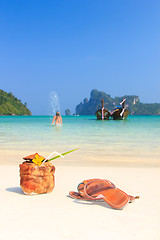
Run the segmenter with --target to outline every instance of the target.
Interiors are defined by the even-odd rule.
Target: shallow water
[[[125,120],[113,121],[115,120],[104,121],[96,120],[95,116],[63,116],[63,126],[51,126],[52,117],[48,116],[0,116],[0,151],[5,151],[7,153],[16,151],[26,152],[34,153],[35,152],[43,153],[44,152],[49,154],[53,151],[65,152],[71,149],[79,147],[80,149],[78,154],[79,158],[84,160],[104,162],[112,161],[141,161],[149,163],[153,163],[160,164],[160,116],[130,116]]]

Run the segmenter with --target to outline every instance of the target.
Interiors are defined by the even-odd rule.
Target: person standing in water
[[[55,125],[60,124],[62,124],[62,117],[61,117],[59,112],[56,112],[56,114],[53,118],[52,124],[51,124],[52,126],[55,122]]]

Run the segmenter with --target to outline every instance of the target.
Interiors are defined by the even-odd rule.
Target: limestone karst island
[[[119,104],[122,100],[126,98],[126,106],[130,113],[130,115],[160,115],[160,103],[141,103],[138,96],[134,95],[126,95],[119,97],[112,98],[109,94],[107,94],[104,92],[103,92],[95,89],[91,91],[90,97],[89,101],[86,97],[80,104],[79,103],[76,107],[76,114],[81,115],[94,115],[96,111],[100,108],[101,108],[101,100],[104,99],[104,107],[108,109],[109,111],[113,111],[113,110],[117,104],[118,106]]]

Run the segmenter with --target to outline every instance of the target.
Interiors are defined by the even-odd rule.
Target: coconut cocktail
[[[57,154],[59,155],[55,157],[50,159],[49,158],[52,154],[49,157],[45,158],[40,155],[37,153],[27,156],[22,159],[26,160],[21,164],[19,165],[20,169],[20,185],[24,193],[28,195],[37,194],[49,193],[53,191],[55,184],[55,178],[54,174],[55,172],[55,168],[50,161],[51,161],[61,156],[63,157],[65,155],[73,151],[78,150],[76,149],[75,149],[68,152],[62,154],[62,155],[57,153],[58,152],[52,152]]]

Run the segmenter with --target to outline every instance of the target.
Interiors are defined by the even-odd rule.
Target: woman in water
[[[56,126],[58,123],[58,125],[62,124],[62,117],[61,117],[59,112],[56,112],[56,114],[53,118],[52,124],[51,125],[55,123]]]

